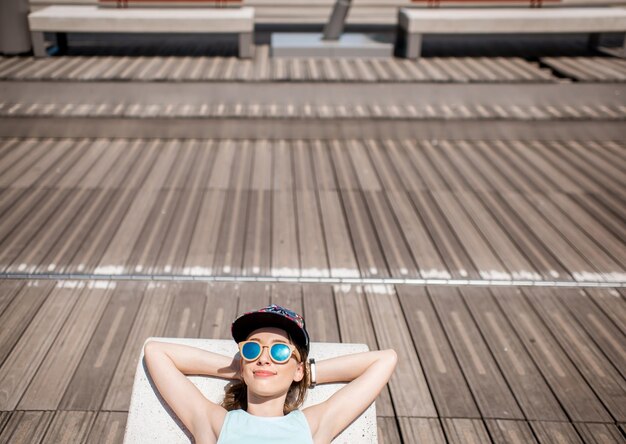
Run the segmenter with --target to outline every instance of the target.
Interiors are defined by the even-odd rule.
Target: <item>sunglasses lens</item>
[[[253,342],[249,342],[244,344],[241,350],[241,353],[244,359],[253,360],[257,358],[261,353],[261,347],[259,343]]]
[[[279,363],[285,362],[290,359],[291,355],[291,349],[287,345],[283,344],[274,344],[271,348],[271,356],[273,360]]]

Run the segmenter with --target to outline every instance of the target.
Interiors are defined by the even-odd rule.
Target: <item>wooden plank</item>
[[[358,277],[360,276],[356,259],[347,225],[337,191],[328,191],[320,190],[319,195],[323,229],[330,268],[330,275],[333,277]]]
[[[333,286],[341,342],[356,343],[363,343],[367,344],[370,350],[378,350],[379,348],[374,330],[368,305],[361,287],[347,285]],[[395,416],[389,392],[389,386],[387,386],[381,392],[375,401],[378,416]]]
[[[430,300],[425,288],[416,286],[396,285],[399,299],[425,374],[426,378],[440,417],[455,417],[480,418],[481,416],[467,383]]]
[[[599,278],[603,277],[607,280],[623,280],[624,276],[623,267],[604,251],[578,228],[574,223],[573,214],[565,214],[560,212],[544,195],[532,194],[527,196],[533,204],[552,225],[558,228],[563,237],[570,241],[580,253],[600,274]]]
[[[403,236],[419,269],[419,272],[422,278],[436,278],[448,279],[452,276],[448,271],[426,227],[424,222],[417,211],[416,211],[407,195],[404,191],[387,192],[390,208],[393,212],[398,223]]]
[[[244,246],[249,197],[250,192],[246,191],[241,188],[238,188],[233,190],[229,190],[225,198],[225,203],[223,210],[221,229],[217,242],[215,256],[215,261],[213,264],[214,273],[218,275],[240,275],[243,262]]]
[[[412,162],[408,156],[406,147],[407,141],[384,140],[382,146],[389,159],[389,163],[393,166],[400,182],[401,182],[405,190],[410,191],[418,191],[428,189],[428,186],[424,179],[421,175],[417,174]]]
[[[31,212],[27,214],[25,220],[7,220],[5,224],[14,224],[15,230],[7,235],[0,245],[0,270],[5,270],[13,261],[28,245],[30,241],[41,229],[48,219],[53,218],[55,212],[66,205],[66,199],[72,194],[72,190],[48,189],[44,189],[42,193],[39,193],[38,200],[34,205]],[[31,264],[20,263],[15,268],[20,271],[32,268]]]
[[[626,352],[623,346],[626,341],[626,335],[613,324],[610,319],[593,301],[583,290],[567,289],[561,289],[553,293],[577,320],[580,325],[593,340],[612,363],[617,370],[621,373],[622,377],[626,377]]]
[[[251,171],[250,188],[253,190],[266,191],[272,189],[272,177],[273,151],[269,141],[265,140],[254,140],[253,151],[254,156],[253,165],[254,165]]]
[[[246,238],[243,255],[243,267],[241,271],[244,275],[248,275],[269,276],[271,267],[271,215],[272,211],[271,190],[251,190],[249,194],[248,202],[249,206],[247,214]]]
[[[521,192],[532,192],[539,191],[535,183],[522,176],[516,168],[508,161],[506,156],[507,148],[502,141],[483,141],[475,142],[475,149],[472,154],[476,159],[476,164],[482,164],[490,167],[485,167],[484,177],[492,183],[495,189],[502,193],[514,191]]]
[[[295,193],[296,198],[297,230],[299,250],[300,268],[301,276],[306,277],[329,277],[330,275],[323,233],[323,229],[320,217],[320,209],[315,191],[309,190],[297,190]]]
[[[439,419],[406,417],[398,417],[402,438],[404,443],[409,444],[419,444],[424,443],[441,444],[445,444],[446,442]]]
[[[375,170],[382,189],[388,191],[397,191],[404,190],[403,185],[387,152],[386,146],[381,141],[370,139],[364,141],[365,147],[370,156],[371,162]]]
[[[342,190],[340,194],[342,198],[343,205],[359,267],[361,276],[366,277],[373,277],[388,276],[389,271],[380,247],[377,235],[371,223],[370,218],[361,193],[357,191],[346,190]]]
[[[477,269],[449,225],[447,220],[435,202],[433,195],[427,192],[410,192],[409,195],[417,211],[424,223],[451,275],[455,278],[468,279],[477,279],[480,275]]]
[[[529,304],[520,295],[519,290],[511,288],[501,288],[493,287],[492,291],[499,306],[508,319],[562,406],[571,420],[576,421],[610,422],[612,419],[575,367],[534,312]]]
[[[52,420],[54,412],[28,411],[14,411],[11,416],[7,424],[0,435],[0,444],[28,444],[36,442],[40,442]]]
[[[546,382],[514,331],[506,321],[505,317],[490,292],[482,288],[460,288],[464,301],[465,301],[488,346],[526,418],[530,420],[543,420],[564,421],[568,419]]]
[[[571,423],[559,422],[530,422],[531,427],[539,443],[559,443],[583,444]]]
[[[489,419],[484,421],[494,444],[512,444],[537,443],[529,426],[528,423],[520,421]]]
[[[626,228],[622,222],[622,220],[613,213],[592,195],[585,193],[583,194],[571,194],[567,196],[572,200],[575,201],[577,205],[584,209],[586,213],[591,214],[598,225],[602,225],[616,237],[620,239],[626,238]]]
[[[212,141],[203,141],[191,140],[192,148],[196,155],[192,169],[189,173],[190,179],[184,184],[185,190],[181,193],[179,204],[175,211],[174,216],[170,225],[154,268],[154,273],[168,273],[181,274],[185,271],[183,267],[200,210],[206,181],[210,174],[216,150],[213,148]]]
[[[197,223],[191,239],[189,250],[185,260],[184,273],[190,275],[207,275],[213,273],[213,264],[216,257],[217,245],[219,238],[221,218],[225,204],[227,195],[227,191],[217,190],[206,190],[203,196]]]
[[[537,210],[527,199],[527,197],[516,193],[508,193],[502,197],[514,212],[515,216],[523,220],[527,225],[533,229],[541,241],[564,266],[576,281],[597,280],[601,277],[595,272],[594,267],[579,254],[561,235]]]
[[[392,212],[382,191],[364,191],[364,198],[372,218],[374,229],[380,241],[381,247],[383,251],[392,277],[420,277],[419,273],[408,249],[402,233],[397,225]]]
[[[504,280],[512,278],[510,272],[503,266],[502,262],[496,255],[486,242],[483,236],[471,224],[467,223],[467,215],[459,205],[459,201],[462,197],[458,199],[451,193],[442,191],[432,193],[434,199],[439,205],[443,213],[460,240],[471,259],[478,269],[479,276],[484,279],[499,279]]]
[[[574,423],[574,426],[582,438],[583,442],[591,444],[618,444],[624,442],[624,437],[616,426],[617,425],[609,424],[579,423]]]
[[[581,192],[583,189],[580,185],[562,172],[548,161],[550,155],[538,150],[541,142],[512,141],[503,143],[507,146],[506,152],[507,160],[518,169],[519,173],[525,175],[527,179],[533,181],[541,191],[548,192],[558,190],[566,192]]]
[[[15,409],[20,399],[26,390],[30,382],[76,302],[79,293],[72,285],[66,286],[64,282],[59,282],[49,295],[20,338],[0,369],[0,410],[11,410]]]
[[[554,141],[551,145],[562,153],[566,153],[569,161],[578,165],[581,171],[589,172],[598,182],[608,185],[607,189],[611,190],[615,188],[615,184],[622,187],[624,184],[624,174],[622,170],[625,165],[624,162],[611,156],[607,158],[602,154],[608,154],[606,149],[596,142],[592,141],[586,142],[573,141],[559,142]],[[613,181],[605,181],[610,177]]]
[[[4,412],[0,412],[0,436],[2,436],[2,430],[3,432],[5,426],[8,422],[11,416],[12,412],[6,411]]]
[[[272,197],[272,247],[271,252],[272,268],[271,270],[272,276],[300,276],[300,269],[296,222],[296,212],[293,191],[274,190]]]
[[[622,172],[621,182],[619,179],[619,173],[615,171],[614,166],[607,162],[602,162],[599,166],[597,163],[600,156],[594,156],[590,153],[582,158],[580,155],[585,148],[578,144],[579,150],[574,151],[571,143],[566,143],[558,141],[550,141],[545,144],[538,142],[534,143],[543,157],[549,160],[556,166],[561,168],[563,172],[587,191],[596,192],[608,191],[624,198],[625,195],[621,189],[624,185],[623,181],[624,177]],[[615,173],[618,177],[612,177]]]
[[[293,145],[294,185],[297,190],[303,190],[312,191],[317,188],[313,168],[312,150],[308,141],[300,140],[296,140]]]
[[[338,187],[337,182],[335,178],[334,171],[330,156],[330,152],[325,141],[315,140],[312,143],[312,156],[315,175],[317,186],[320,190],[336,190]]]
[[[572,278],[557,259],[549,252],[530,227],[525,224],[523,218],[515,217],[500,194],[491,190],[511,188],[499,174],[495,168],[490,167],[487,161],[480,159],[477,147],[464,142],[456,144],[452,147],[444,147],[448,158],[452,161],[472,188],[477,191],[482,191],[478,196],[483,202],[485,206],[492,214],[518,248],[528,259],[533,266],[547,279],[563,279],[568,280]]]
[[[378,443],[392,444],[400,442],[400,434],[398,429],[398,425],[395,417],[385,417],[377,416],[377,429]]]
[[[589,294],[591,298],[604,312],[622,332],[626,334],[626,304],[616,289],[596,289],[590,288],[585,290],[587,294]]]
[[[298,284],[282,283],[284,284],[272,284],[271,289],[271,303],[279,305],[294,311],[304,316],[302,296],[302,287]]]
[[[231,339],[231,324],[238,315],[237,308],[239,297],[240,285],[233,283],[208,283],[205,291],[206,295],[206,301],[200,333],[200,337],[212,339]]]
[[[377,174],[370,159],[366,148],[360,140],[350,140],[344,148],[348,158],[352,165],[351,169],[356,177],[357,188],[366,191],[381,191],[382,187]],[[338,173],[340,176],[344,173],[344,169],[349,167],[339,168]]]
[[[139,189],[146,179],[150,170],[156,161],[159,147],[152,146],[144,150],[142,140],[137,140],[131,146],[124,146],[125,156],[118,163],[115,173],[105,177],[104,181],[99,184],[99,188],[107,189],[107,200],[103,202],[104,208],[100,210],[102,216],[95,217],[95,223],[86,228],[86,234],[82,239],[82,243],[63,271],[67,273],[82,273],[94,271],[114,236],[120,224],[134,200]],[[116,263],[110,263],[104,266],[104,271],[111,267],[115,272]]]
[[[626,262],[626,244],[623,238],[617,237],[602,227],[602,224],[598,222],[595,214],[591,214],[587,212],[573,201],[569,196],[561,193],[550,193],[549,198],[560,210],[565,215],[573,221],[594,241],[596,245],[600,247],[608,253],[623,270],[623,266]]]
[[[18,404],[18,409],[25,410],[56,410],[74,372],[77,367],[110,298],[112,291],[109,284],[99,281],[92,281],[84,285],[82,281],[77,285],[80,292],[75,306],[67,319],[26,391]]]
[[[389,386],[396,415],[401,416],[436,417],[437,413],[423,372],[421,363],[417,354],[399,302],[392,286],[365,286],[364,289],[372,318],[378,344],[381,349],[392,348],[403,358],[398,361],[396,369],[390,381]]]
[[[170,312],[164,330],[164,336],[171,337],[185,338],[186,337],[197,338],[200,330],[206,299],[206,284],[201,282],[191,282],[182,284],[177,282],[174,282],[168,285],[172,287],[170,291],[173,299],[176,302],[170,305]]]
[[[42,140],[34,139],[29,139],[25,140],[23,149],[29,149],[29,152],[25,155],[0,177],[0,186],[4,187],[25,188],[43,185],[43,183],[53,184],[54,179],[50,179],[51,169],[57,166],[65,166],[67,168],[67,158],[76,156],[76,152],[72,155],[72,148],[77,142],[72,139],[64,139],[60,141],[47,138]]]
[[[164,336],[163,332],[175,298],[176,286],[162,283],[150,283],[147,287],[145,293],[120,357],[119,362],[114,371],[112,379],[107,391],[102,408],[106,410],[121,411],[128,411],[135,373],[142,348],[147,338]]]
[[[144,283],[120,281],[116,283],[116,287],[78,367],[75,372],[61,401],[60,408],[64,410],[97,410],[101,406],[131,328],[141,301],[145,287]]]
[[[111,412],[99,411],[97,415],[96,419],[93,425],[89,436],[86,441],[90,443],[107,444],[122,444],[124,436],[125,427],[128,414],[127,412]]]
[[[402,145],[407,157],[417,173],[422,179],[427,188],[431,191],[448,191],[454,189],[451,185],[444,180],[438,172],[427,155],[427,150],[433,148],[433,143],[439,142],[405,140]]]
[[[58,239],[55,245],[38,261],[39,265],[34,272],[44,273],[54,271],[63,272],[70,263],[79,250],[82,243],[98,220],[104,217],[102,213],[111,200],[117,200],[121,195],[120,191],[107,189],[106,183],[114,179],[117,186],[122,178],[120,171],[125,171],[127,167],[124,163],[128,161],[128,156],[133,156],[133,151],[127,148],[127,144],[118,142],[106,145],[107,155],[98,160],[99,167],[82,178],[80,186],[90,191],[90,195],[77,217],[70,218],[63,233]],[[100,167],[103,163],[104,167]]]
[[[56,245],[63,245],[62,239],[67,236],[68,227],[77,214],[82,214],[85,210],[85,206],[96,197],[96,192],[91,190],[71,190],[61,208],[47,219],[44,227],[32,234],[21,251],[14,258],[8,259],[9,264],[4,271],[8,273],[15,272],[22,272],[31,273],[41,266],[45,256],[52,252]],[[53,271],[56,266],[55,264],[48,264],[48,270]]]
[[[523,419],[524,417],[517,402],[492,355],[482,337],[463,301],[457,289],[446,287],[432,287],[429,291],[433,303],[448,337],[479,408],[484,418],[513,419]]]
[[[80,411],[57,411],[41,443],[59,444],[83,442],[87,436],[92,426],[96,416],[96,412]]]
[[[537,312],[578,370],[609,412],[617,421],[622,422],[626,421],[626,381],[606,358],[603,353],[569,313],[565,307],[556,298],[554,289],[524,289],[523,291]]]
[[[6,358],[20,338],[25,330],[48,296],[54,286],[54,282],[36,281],[27,281],[20,291],[6,308],[0,317],[0,325],[4,325],[0,332],[0,364],[4,362]]]
[[[171,141],[159,150],[157,158],[140,189],[136,191],[136,196],[122,221],[99,262],[96,272],[106,274],[118,274],[128,270],[124,267],[133,251],[128,245],[135,245],[143,231],[146,221],[159,195],[158,191],[161,187],[168,174],[176,163],[178,145],[175,141]],[[153,140],[152,148],[160,145],[160,140]]]
[[[279,140],[272,145],[273,173],[273,179],[272,190],[278,190],[285,191],[294,189],[294,180],[292,168],[291,144],[284,140]]]
[[[247,312],[254,311],[267,306],[270,304],[271,285],[263,283],[246,283],[248,282],[240,284],[237,317]],[[235,317],[231,320],[234,321]]]
[[[25,281],[21,280],[9,280],[5,279],[0,282],[0,319],[3,312],[8,305],[12,302],[15,295],[19,293],[25,285]]]
[[[303,316],[312,342],[340,342],[339,327],[333,294],[331,285],[305,284],[302,287]]]
[[[156,273],[155,263],[164,244],[168,229],[175,215],[182,212],[179,204],[183,199],[182,195],[188,193],[182,190],[189,181],[191,168],[198,154],[188,142],[175,145],[171,148],[177,150],[176,160],[169,172],[166,176],[162,188],[157,191],[157,197],[152,207],[130,255],[126,263],[128,271],[151,274]]]
[[[453,444],[471,444],[488,443],[491,441],[487,430],[481,420],[473,419],[454,419],[444,418],[442,420],[443,428],[447,438],[448,443]]]

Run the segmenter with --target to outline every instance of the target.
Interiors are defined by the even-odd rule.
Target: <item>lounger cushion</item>
[[[142,352],[135,376],[124,442],[125,444],[148,443],[189,443],[190,439],[184,429],[159,395],[153,388],[146,373]],[[335,439],[332,443],[361,444],[377,442],[377,430],[375,405],[371,404],[367,410]],[[369,351],[366,344],[311,343],[311,357],[319,360],[341,355]],[[237,347],[233,340],[152,338],[157,341],[181,343],[232,356],[237,352]],[[218,403],[223,399],[224,388],[229,381],[216,378],[193,376],[189,378],[202,392],[211,401]],[[323,384],[309,391],[303,407],[322,402],[346,384]]]

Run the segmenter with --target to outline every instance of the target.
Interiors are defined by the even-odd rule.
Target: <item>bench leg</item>
[[[590,34],[589,35],[588,42],[587,46],[588,50],[592,51],[597,50],[598,47],[600,42],[601,37],[601,33],[592,33]]]
[[[66,52],[67,48],[67,34],[58,32],[56,34],[56,39],[57,49],[59,53],[63,53]]]
[[[35,57],[44,57],[48,55],[46,49],[44,37],[44,32],[34,31],[31,34],[31,39],[33,47],[33,52]]]
[[[238,37],[238,52],[239,58],[251,58],[253,55],[253,33],[240,33]]]
[[[407,34],[406,39],[406,58],[412,59],[416,59],[420,57],[421,53],[422,35],[420,34]]]

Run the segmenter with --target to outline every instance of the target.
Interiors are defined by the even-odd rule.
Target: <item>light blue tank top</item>
[[[251,415],[244,410],[240,409],[227,412],[219,437],[217,444],[313,444],[311,431],[305,416],[300,410],[295,410],[282,417],[262,417]]]

